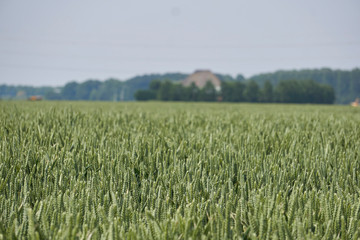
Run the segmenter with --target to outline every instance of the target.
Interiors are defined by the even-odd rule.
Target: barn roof
[[[182,83],[185,86],[189,86],[193,83],[195,83],[196,86],[200,88],[203,88],[208,81],[209,81],[214,85],[216,89],[219,89],[221,85],[221,82],[219,78],[210,71],[208,70],[197,70],[192,74],[187,77]]]

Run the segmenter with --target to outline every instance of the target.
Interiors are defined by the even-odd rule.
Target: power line
[[[159,44],[141,43],[128,43],[122,42],[100,41],[89,41],[87,40],[75,41],[50,40],[38,39],[14,38],[10,37],[0,37],[0,41],[7,42],[22,42],[39,44],[72,45],[78,45],[82,46],[85,45],[107,47],[132,48],[136,48],[157,49],[161,48],[180,49],[192,48],[205,49],[226,49],[249,48],[301,48],[306,47],[310,48],[315,47],[325,47],[348,46],[360,46],[360,41],[329,42],[295,43],[284,43],[256,44],[252,43],[244,44],[243,43],[233,44],[224,43],[218,44],[206,44],[208,43],[200,44],[173,44],[163,43]]]
[[[83,68],[63,67],[46,66],[42,65],[36,65],[16,64],[4,64],[0,63],[0,67],[13,68],[17,68],[17,69],[21,68],[36,69],[50,70],[63,71],[83,72],[90,72],[88,71],[96,72],[100,72],[105,71],[103,72],[115,71],[119,72],[121,70],[117,69],[111,69],[91,68]]]
[[[76,58],[81,58],[95,60],[110,60],[114,63],[119,62],[123,63],[134,62],[154,62],[158,63],[169,62],[189,62],[193,61],[216,62],[236,62],[259,61],[270,61],[283,60],[285,61],[298,60],[327,59],[359,59],[360,57],[359,55],[355,56],[324,56],[288,57],[255,58],[219,58],[207,58],[209,57],[201,58],[195,57],[177,58],[179,57],[171,58],[157,57],[153,58],[143,57],[133,58],[135,57],[113,56],[101,56],[71,55],[42,53],[38,53],[11,51],[0,51],[4,55],[19,55],[23,56],[44,57],[51,57],[56,58],[61,57],[73,59]]]

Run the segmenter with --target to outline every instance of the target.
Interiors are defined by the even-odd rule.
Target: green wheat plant
[[[360,239],[360,110],[344,106],[245,104],[201,103],[162,103],[156,102],[138,103],[40,102],[4,102],[0,106],[0,239]]]

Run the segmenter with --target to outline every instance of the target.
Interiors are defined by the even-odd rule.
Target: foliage
[[[360,235],[360,176],[360,152],[359,109],[340,106],[276,105],[205,103],[153,103],[15,102],[2,101],[0,110],[0,239],[229,239],[358,239]]]
[[[321,69],[309,69],[303,70],[283,71],[279,71],[272,73],[260,74],[252,76],[250,79],[256,81],[261,87],[266,81],[270,81],[273,85],[273,86],[277,86],[282,80],[295,79],[300,81],[305,80],[311,79],[318,83],[330,85],[335,91],[336,103],[341,104],[347,104],[351,102],[360,97],[360,69],[356,68],[350,71],[338,70],[334,70],[326,68]]]
[[[61,98],[59,99],[75,100],[79,99],[78,98],[77,90],[81,88],[77,82],[68,82],[63,88],[61,92]],[[52,100],[51,98],[50,100]],[[56,100],[58,100],[57,98]]]
[[[201,89],[197,88],[194,83],[191,86],[185,87],[181,84],[171,82],[169,79],[162,82],[159,80],[155,80],[150,83],[150,90],[138,90],[135,94],[135,99],[141,101],[153,100],[172,101],[216,101],[220,96],[221,101],[230,102],[259,102],[270,103],[274,102],[287,103],[308,103],[331,104],[333,103],[335,98],[334,91],[330,86],[323,84],[319,84],[311,80],[301,81],[294,80],[282,81],[278,84],[274,90],[270,81],[266,81],[262,90],[257,83],[253,80],[245,82],[236,81],[234,82],[221,81],[221,92],[217,92],[210,81]]]
[[[186,78],[189,75],[180,73],[168,73],[164,74],[151,74],[134,77],[125,81],[121,81],[117,79],[111,78],[104,81],[90,80],[81,83],[75,82],[68,82],[65,86],[53,88],[54,87],[38,87],[16,86],[0,85],[0,99],[25,99],[32,95],[40,95],[49,100],[87,100],[110,101],[130,101],[135,100],[135,93],[139,90],[146,90],[150,88],[150,83],[155,80],[163,81],[167,80],[176,83]],[[240,74],[235,77],[224,74],[214,74],[223,82],[230,83],[229,87],[237,87],[235,96],[227,95],[222,97],[227,101],[234,102],[243,102],[245,97],[242,87],[250,80],[254,80],[260,87],[260,95],[256,101],[264,102],[272,102],[276,100],[262,95],[261,89],[263,89],[265,82],[269,81],[275,89],[281,81],[292,79],[299,81],[306,81],[310,79],[314,80],[317,84],[325,84],[331,86],[335,91],[336,103],[347,104],[360,97],[360,69],[356,68],[350,71],[334,70],[325,68],[323,69],[317,69],[293,71],[278,71],[273,73],[261,74],[253,76],[247,80]],[[191,93],[189,89],[174,89],[177,94],[181,93],[187,95]],[[200,93],[193,94],[193,97],[199,98]],[[328,89],[328,98],[331,94],[332,89]],[[254,98],[246,100],[247,101],[255,101]]]
[[[218,93],[217,93],[215,88],[213,84],[209,81],[205,84],[204,88],[200,89],[193,82],[190,86],[186,87],[179,83],[173,82],[169,80],[162,81],[158,80],[155,80],[150,83],[150,89],[146,90],[138,90],[135,94],[135,99],[140,101],[147,100],[175,101],[216,101]],[[142,96],[147,96],[145,98]]]
[[[249,102],[257,102],[259,101],[259,97],[260,91],[258,84],[255,81],[251,80],[249,81],[248,81],[244,90],[244,96],[246,101]]]
[[[275,94],[274,99],[275,97],[276,102],[285,103],[323,103],[332,104],[335,99],[335,94],[333,88],[328,85],[323,84],[319,84],[311,80],[302,81],[292,80],[286,81],[280,81],[275,90]]]
[[[226,82],[238,82],[245,81],[245,79],[243,75],[239,74],[234,78],[230,75],[226,74],[214,74],[221,80],[219,81]]]
[[[124,82],[124,98],[121,100],[135,100],[134,95],[136,91],[141,90],[145,90],[149,88],[150,83],[154,80],[158,80],[162,81],[169,80],[176,82],[180,81],[184,79],[188,76],[187,74],[177,73],[168,73],[166,74],[152,74],[140,76],[137,76],[128,80]]]
[[[263,88],[261,91],[259,100],[261,101],[259,102],[265,102],[270,103],[274,101],[274,98],[273,87],[270,81],[265,81]]]
[[[170,79],[175,82],[186,78],[188,74],[174,73],[168,73],[166,74],[153,74],[137,76],[126,81],[121,81],[117,79],[111,78],[104,81],[94,80],[88,80],[81,83],[73,81],[66,84],[62,88],[42,87],[34,87],[14,86],[0,85],[0,98],[9,99],[18,99],[17,95],[20,91],[25,93],[24,99],[32,95],[39,95],[43,96],[48,100],[87,100],[110,101],[125,101],[134,100],[134,95],[136,91],[149,88],[149,83],[155,79],[162,81],[166,79]]]
[[[200,88],[200,93],[199,100],[202,101],[216,101],[217,93],[215,88],[213,84],[209,81],[207,81],[205,85],[201,90]]]
[[[40,87],[20,86],[16,86],[0,85],[0,99],[19,99],[19,94],[17,94],[23,92],[24,96],[20,98],[25,99],[33,95],[38,95],[45,96],[47,93],[56,91],[56,88],[48,87]]]
[[[245,83],[239,82],[222,82],[221,85],[221,93],[223,101],[228,102],[244,102],[245,100],[244,94],[244,90],[246,86]]]
[[[145,101],[152,100],[156,99],[156,92],[152,90],[138,90],[135,94],[135,98],[140,101]]]

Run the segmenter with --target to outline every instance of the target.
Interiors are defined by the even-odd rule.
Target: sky
[[[360,66],[360,0],[255,0],[251,1],[235,0],[135,0],[131,1],[117,0],[0,0],[0,84],[44,86],[61,86],[70,81],[84,81],[90,79],[104,80],[111,78],[125,80],[137,75],[172,72],[191,73],[198,69],[207,69],[217,73],[236,75],[241,74],[247,77],[256,74],[279,70],[306,69],[327,67],[335,69],[349,70]]]

